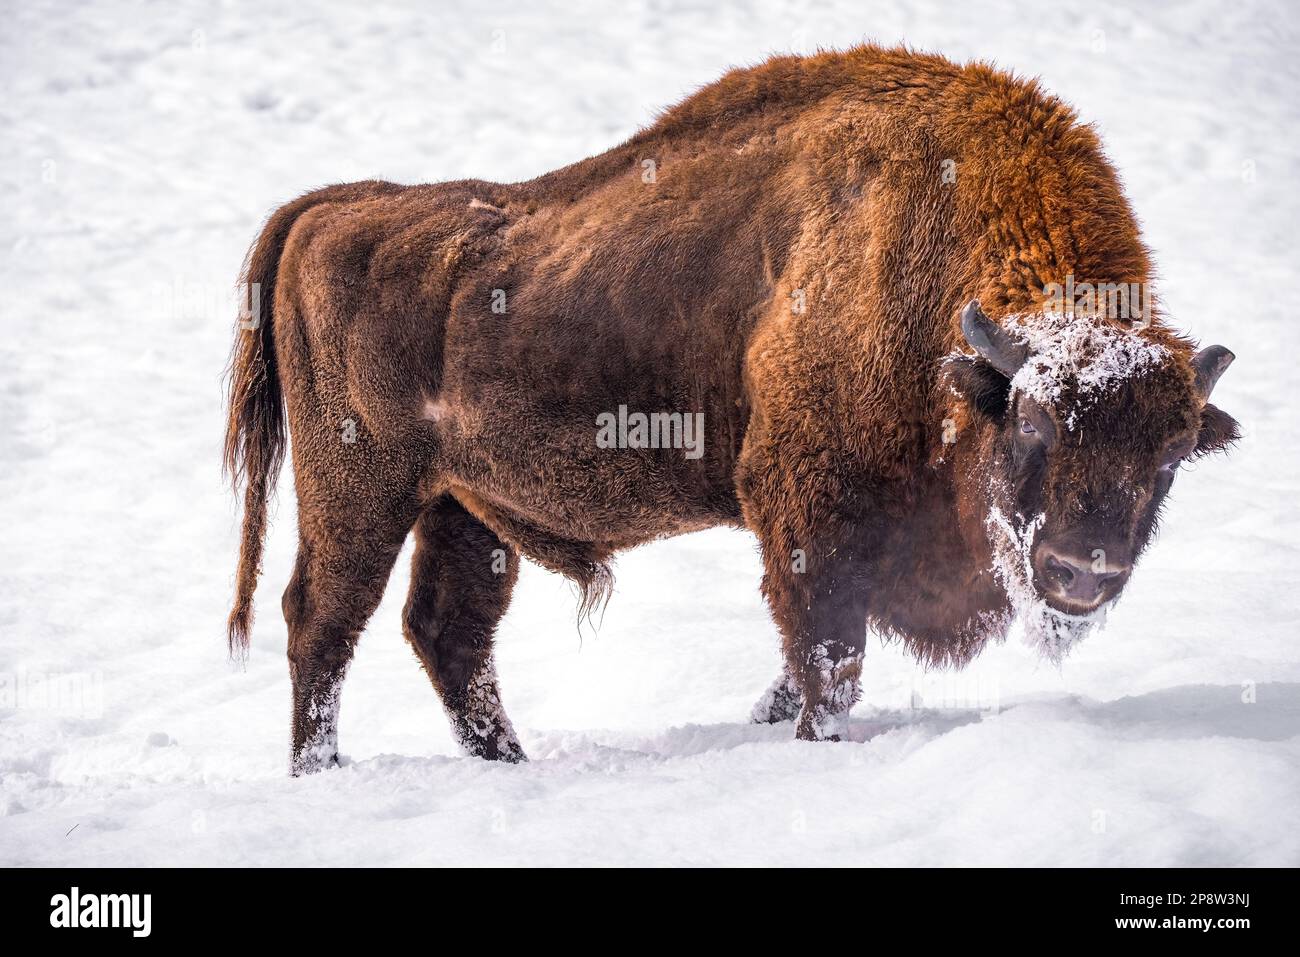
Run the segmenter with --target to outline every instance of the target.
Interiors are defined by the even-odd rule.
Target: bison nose
[[[1087,606],[1096,605],[1101,599],[1107,584],[1123,578],[1127,574],[1128,568],[1089,559],[1083,559],[1048,548],[1045,555],[1044,568],[1046,581],[1060,598]]]

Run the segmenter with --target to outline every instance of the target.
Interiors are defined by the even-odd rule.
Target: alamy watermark
[[[50,925],[54,928],[118,928],[129,929],[135,938],[149,937],[151,931],[151,893],[96,894],[82,893],[79,887],[73,886],[67,894],[56,894],[51,899]]]
[[[999,713],[1001,709],[1000,685],[996,677],[982,677],[971,673],[921,672],[896,673],[891,678],[886,706],[900,711],[918,713],[924,711]]]
[[[1064,283],[1050,283],[1043,287],[1046,309],[1062,315],[1079,315],[1128,320],[1140,329],[1150,322],[1150,295],[1145,283],[1076,283],[1073,274],[1068,274]]]
[[[703,455],[704,441],[704,413],[656,412],[629,412],[627,405],[619,405],[617,412],[602,412],[596,416],[596,444],[599,449],[683,449],[687,459],[698,459]]]
[[[228,284],[189,280],[177,275],[169,282],[157,282],[141,290],[138,306],[145,315],[160,319],[188,319],[202,321],[227,321],[232,312],[236,315],[239,328],[251,331],[260,328],[262,316],[262,292],[260,283],[240,283],[232,287]]]
[[[103,676],[101,672],[76,672],[50,673],[21,671],[17,672],[0,672],[0,713],[11,711],[46,711],[70,717],[95,718],[102,716],[104,703]]]

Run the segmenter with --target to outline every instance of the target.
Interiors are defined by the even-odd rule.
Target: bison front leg
[[[754,705],[751,711],[751,722],[758,724],[773,724],[797,718],[802,707],[802,696],[798,686],[788,671],[783,668],[781,673]]]
[[[769,690],[773,704],[769,715],[787,714],[798,699],[796,736],[802,740],[839,740],[847,728],[848,713],[860,694],[860,677],[865,642],[867,613],[864,565],[851,548],[844,545],[798,548],[788,536],[780,536],[785,546],[775,550],[764,544],[764,591],[782,633],[786,679]]]

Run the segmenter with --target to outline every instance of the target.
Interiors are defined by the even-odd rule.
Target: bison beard
[[[1104,625],[1107,605],[1088,615],[1068,615],[1047,605],[1033,586],[1032,552],[1037,534],[1046,517],[1041,514],[1026,522],[1015,524],[995,507],[990,512],[988,527],[992,548],[994,573],[1007,594],[1011,612],[1007,619],[990,623],[989,636],[996,637],[1005,633],[1008,620],[1012,618],[1022,627],[1024,642],[1052,664],[1059,666],[1072,649],[1092,631]]]
[[[1093,131],[1037,85],[985,66],[870,45],[808,57],[777,57],[703,88],[621,146],[525,183],[345,184],[310,192],[272,214],[244,269],[260,324],[236,328],[225,461],[246,498],[230,642],[235,655],[246,650],[269,501],[290,434],[298,513],[298,556],[283,599],[293,691],[291,769],[300,774],[334,763],[340,683],[406,537],[416,537],[403,629],[467,753],[498,760],[522,760],[497,679],[492,646],[523,556],[578,583],[586,610],[610,594],[609,562],[621,549],[719,524],[750,529],[762,548],[762,590],[781,634],[785,670],[754,711],[755,721],[795,720],[800,739],[837,738],[857,697],[868,626],[933,665],[963,665],[1019,613],[1030,641],[1057,661],[1099,618],[1059,610],[1112,601],[1149,536],[1179,460],[1229,446],[1237,424],[1205,401],[1232,354],[1216,346],[1198,353],[1142,294],[1140,324],[1070,315],[1053,324],[1048,289],[1147,290],[1152,268],[1127,201]],[[680,440],[656,441],[595,426],[619,424],[626,409],[680,426]],[[1129,360],[1118,374],[1084,360],[1112,347]],[[1101,570],[1082,565],[1095,544],[1110,550]]]

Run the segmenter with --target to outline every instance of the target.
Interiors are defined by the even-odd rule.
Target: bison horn
[[[1201,350],[1192,358],[1192,364],[1195,374],[1195,386],[1203,401],[1208,399],[1217,381],[1235,358],[1234,353],[1220,345],[1212,345]]]
[[[984,314],[978,300],[972,300],[964,309],[961,316],[961,329],[966,340],[976,353],[1008,377],[1013,377],[1027,359],[1028,349],[1026,344],[1015,339],[1000,326]]]

